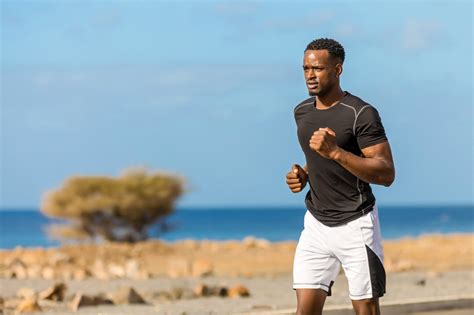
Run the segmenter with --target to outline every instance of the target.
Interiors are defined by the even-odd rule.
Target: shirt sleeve
[[[356,119],[355,126],[355,133],[360,150],[361,149],[380,143],[387,141],[387,139],[383,125],[381,119],[377,110],[373,106],[368,105],[362,109]]]

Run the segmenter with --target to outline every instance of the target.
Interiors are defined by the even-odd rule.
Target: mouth
[[[308,82],[306,83],[308,88],[311,89],[316,89],[318,86],[318,84],[314,82]]]

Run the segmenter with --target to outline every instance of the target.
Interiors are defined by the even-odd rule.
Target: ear
[[[343,71],[343,65],[341,63],[337,63],[339,64],[336,64],[336,76],[337,78],[340,77]]]

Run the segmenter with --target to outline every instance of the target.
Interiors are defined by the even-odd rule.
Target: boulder
[[[55,271],[52,267],[48,266],[45,267],[44,266],[41,272],[41,275],[43,279],[51,280],[55,278]]]
[[[191,299],[196,297],[196,295],[193,290],[183,287],[173,287],[170,291],[171,298],[172,300],[185,299]]]
[[[249,290],[244,286],[240,285],[238,285],[233,287],[228,290],[228,296],[231,298],[242,297],[246,297],[250,296]]]
[[[43,299],[57,301],[63,301],[65,296],[65,293],[67,288],[65,284],[61,282],[62,283],[57,283],[54,285],[39,293],[39,299]]]
[[[37,294],[34,289],[27,287],[22,287],[17,291],[16,296],[21,299],[25,299],[34,298],[38,295]]]
[[[190,266],[188,260],[184,259],[170,259],[168,263],[167,273],[169,277],[173,278],[184,277],[189,276],[190,272]]]
[[[213,266],[212,262],[206,259],[199,259],[195,261],[194,261],[192,265],[192,276],[195,277],[203,277],[212,275],[213,271]]]
[[[69,306],[73,311],[77,311],[79,308],[87,306],[96,306],[102,304],[113,304],[113,302],[101,295],[91,296],[82,294],[81,292],[78,292],[74,297],[70,303]]]
[[[114,304],[146,304],[146,302],[140,294],[131,287],[121,287],[115,292],[110,295],[110,299],[112,300]]]
[[[42,311],[41,307],[40,307],[36,298],[32,297],[33,298],[28,298],[21,301],[18,305],[15,310],[16,313],[25,313],[38,312]]]
[[[198,284],[193,290],[193,291],[197,297],[202,297],[211,295],[210,294],[210,290],[208,286],[204,284]]]
[[[25,279],[28,277],[27,268],[26,264],[21,260],[20,259],[16,259],[14,260],[13,260],[9,267],[9,268],[12,272],[12,277],[18,279]]]

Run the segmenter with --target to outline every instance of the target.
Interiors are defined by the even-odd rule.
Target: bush
[[[69,225],[63,226],[54,226],[49,230],[53,237],[64,239],[72,238],[79,239],[87,238],[92,239],[102,238],[111,241],[117,241],[134,242],[146,239],[148,236],[146,232],[147,228],[161,218],[173,212],[176,199],[182,195],[184,190],[184,178],[160,172],[153,173],[141,168],[127,170],[117,178],[102,176],[74,176],[66,180],[62,187],[53,191],[46,192],[42,199],[41,210],[48,217],[61,218],[71,221]]]

